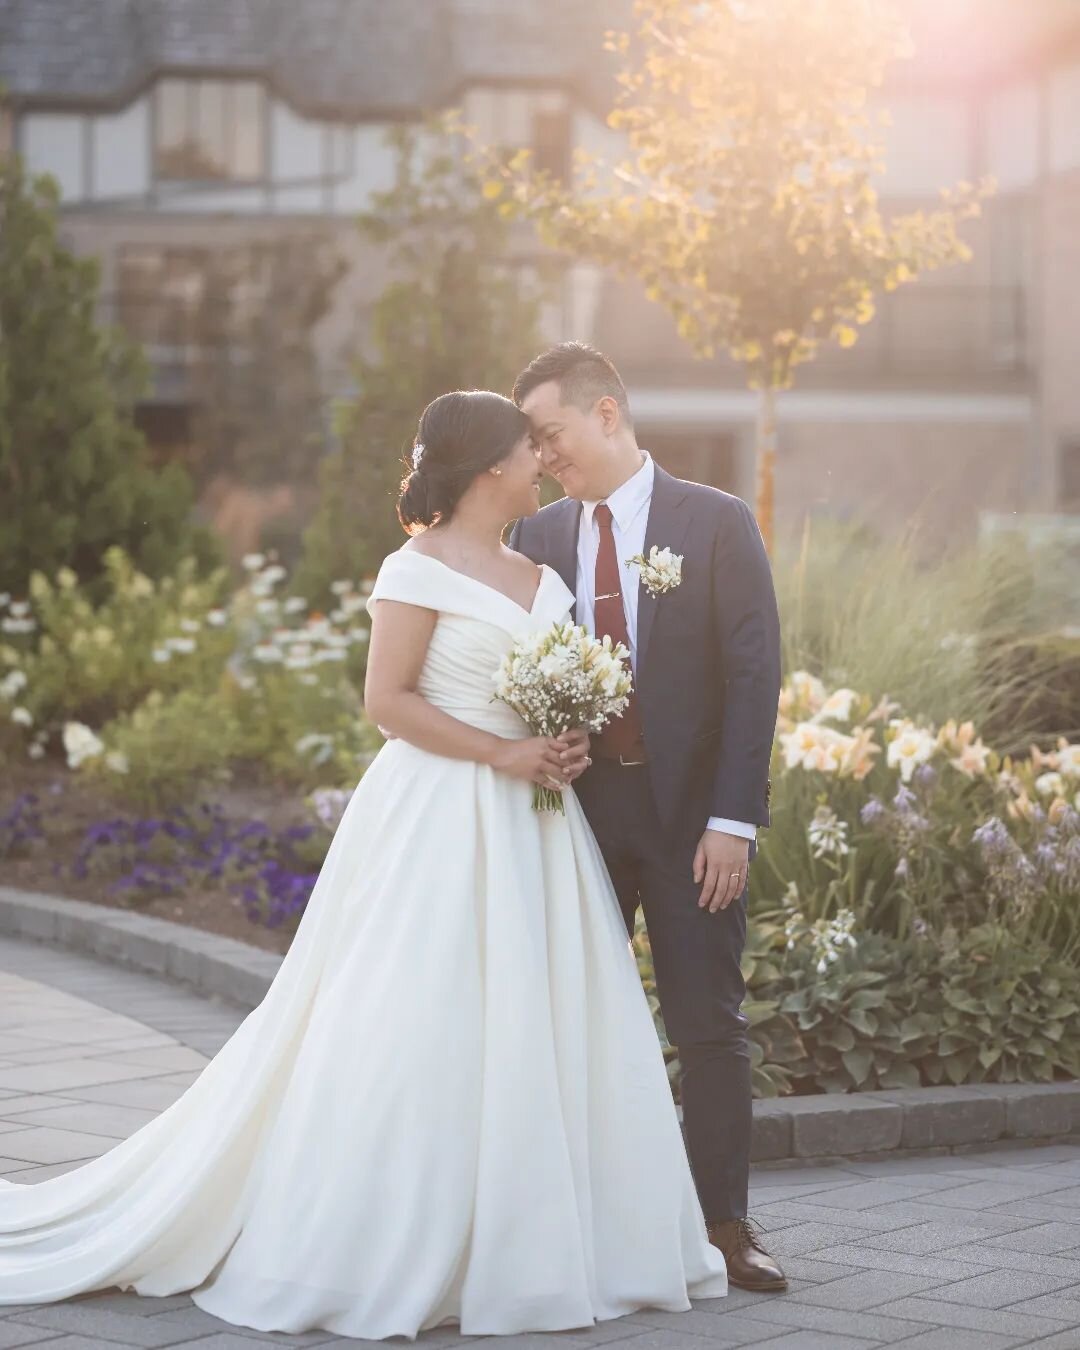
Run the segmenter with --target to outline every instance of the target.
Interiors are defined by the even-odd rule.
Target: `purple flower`
[[[860,811],[860,820],[863,825],[872,828],[881,824],[887,816],[886,808],[878,797],[872,796],[863,806]]]
[[[927,790],[933,787],[938,778],[937,770],[930,764],[921,764],[914,771],[913,780],[917,787]]]
[[[897,812],[902,814],[913,813],[917,804],[917,800],[914,793],[905,786],[901,784],[894,798],[893,805]]]
[[[1018,848],[1001,819],[993,815],[973,832],[973,839],[979,848],[984,861],[989,866],[1007,859]]]
[[[225,885],[241,896],[251,920],[276,927],[299,919],[319,873],[311,873],[310,842],[317,828],[310,824],[292,825],[276,831],[260,820],[231,821],[219,807],[203,804],[190,811],[178,809],[158,817],[110,819],[88,826],[71,869],[73,875],[112,874],[114,891],[135,901],[157,895],[176,895],[196,886]]]

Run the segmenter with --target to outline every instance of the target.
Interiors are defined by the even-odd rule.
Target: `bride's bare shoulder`
[[[446,561],[444,549],[439,541],[431,541],[426,532],[409,539],[397,552],[404,554],[418,554],[422,556],[433,558],[438,561]]]

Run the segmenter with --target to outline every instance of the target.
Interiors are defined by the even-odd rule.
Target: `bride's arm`
[[[365,687],[365,710],[370,719],[386,732],[421,749],[445,757],[487,764],[501,771],[530,781],[547,782],[547,776],[563,781],[562,748],[554,738],[537,737],[513,741],[473,727],[432,706],[416,689],[437,618],[437,611],[383,598],[374,603]]]

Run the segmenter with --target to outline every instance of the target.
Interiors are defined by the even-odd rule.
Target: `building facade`
[[[456,106],[489,144],[531,147],[543,165],[566,172],[575,146],[616,156],[619,138],[604,123],[615,89],[601,36],[627,19],[627,0],[579,6],[567,0],[209,0],[6,0],[0,8],[0,85],[6,92],[0,138],[61,186],[64,234],[75,249],[101,258],[105,303],[146,345],[157,377],[144,417],[151,435],[182,440],[186,391],[178,319],[197,294],[207,254],[237,243],[315,230],[337,239],[350,263],[316,335],[328,394],[347,390],[347,350],[385,278],[378,254],[361,244],[350,222],[393,177],[387,128]],[[983,515],[1080,513],[1080,13],[1073,0],[907,0],[917,50],[881,95],[892,118],[882,196],[886,211],[933,205],[941,187],[993,174],[999,190],[968,234],[975,262],[935,274],[886,297],[853,350],[825,350],[780,400],[777,512],[780,530],[794,533],[808,514],[864,521],[887,530],[916,516],[933,532],[972,532]],[[753,496],[753,400],[731,361],[698,362],[688,353],[665,314],[630,286],[582,265],[569,268],[547,320],[548,337],[591,340],[610,354],[626,376],[642,441],[672,470]]]

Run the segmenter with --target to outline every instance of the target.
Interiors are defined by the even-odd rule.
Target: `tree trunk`
[[[756,432],[756,453],[757,473],[755,513],[767,551],[772,557],[774,538],[774,499],[776,440],[776,425],[775,414],[776,392],[774,387],[764,386],[759,392]]]

